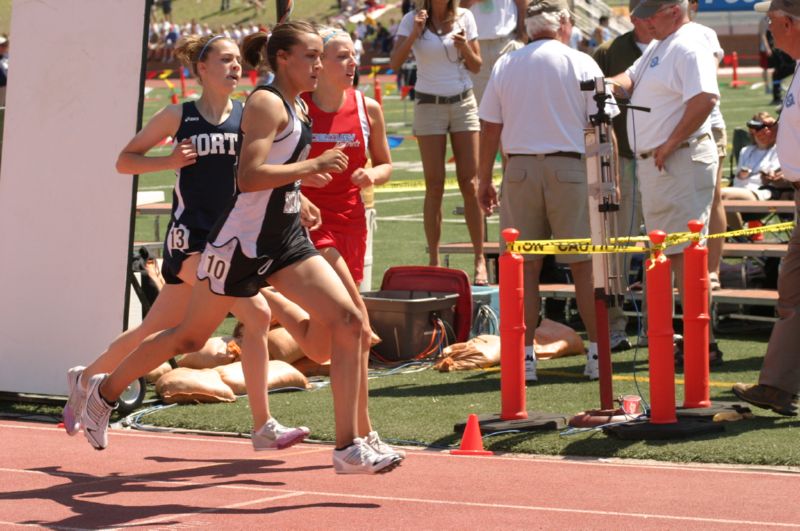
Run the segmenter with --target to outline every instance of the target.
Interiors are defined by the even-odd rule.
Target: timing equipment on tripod
[[[613,99],[611,92],[607,90],[605,77],[580,82],[581,91],[594,92],[593,98],[598,112],[589,116],[590,124],[584,131],[591,244],[596,245],[612,245],[612,239],[619,236],[617,215],[620,199],[619,175],[617,169],[617,160],[611,120],[612,116],[607,112],[607,106],[622,106]],[[612,303],[623,304],[624,292],[621,280],[624,274],[623,261],[619,253],[609,254],[592,254],[592,265],[597,331],[598,358],[601,408],[605,410],[613,408],[612,368],[611,364],[608,308]]]

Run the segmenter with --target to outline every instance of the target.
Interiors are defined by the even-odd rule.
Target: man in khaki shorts
[[[650,27],[654,39],[635,63],[623,73],[610,79],[618,96],[631,96],[631,105],[650,108],[650,112],[628,113],[628,137],[636,158],[638,179],[641,191],[643,213],[647,230],[662,230],[668,233],[686,232],[688,220],[698,219],[705,223],[703,234],[707,234],[708,221],[713,197],[719,157],[708,118],[719,97],[715,59],[704,44],[705,37],[699,25],[690,23],[687,0],[641,0],[632,13]],[[683,245],[669,246],[664,252],[670,257],[678,288],[683,290]],[[721,363],[722,355],[715,342],[711,342],[709,355],[712,366]]]
[[[584,137],[583,130],[589,123],[589,116],[597,111],[592,92],[581,92],[580,82],[602,77],[602,72],[592,58],[565,45],[572,31],[571,17],[566,0],[534,0],[527,9],[526,28],[532,42],[524,48],[505,55],[499,59],[489,81],[480,106],[481,130],[478,198],[485,213],[490,214],[498,204],[498,194],[491,181],[494,155],[501,141],[507,160],[499,205],[501,230],[510,227],[518,229],[522,240],[588,238],[590,234]],[[596,330],[591,262],[587,255],[562,255],[557,258],[570,266],[575,284],[578,309],[590,339],[585,374],[594,380],[598,376]],[[524,271],[526,342],[526,381],[536,381],[535,360],[532,343],[539,316],[539,277],[542,267],[542,255],[525,255]],[[619,112],[612,101],[606,109],[614,115]]]

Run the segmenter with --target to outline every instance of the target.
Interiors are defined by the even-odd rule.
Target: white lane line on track
[[[463,500],[437,500],[431,499],[372,495],[362,495],[340,492],[281,489],[269,487],[262,487],[230,485],[219,485],[183,480],[162,481],[140,476],[126,476],[125,480],[152,483],[162,483],[174,486],[183,485],[194,485],[208,489],[217,489],[272,492],[279,493],[275,496],[270,496],[220,507],[215,507],[134,523],[138,525],[148,525],[180,517],[189,517],[196,514],[209,513],[228,508],[234,508],[287,498],[301,496],[312,496],[334,498],[345,498],[374,501],[394,502],[445,506],[478,508],[588,515],[607,517],[618,517],[649,520],[658,519],[672,521],[755,526],[764,527],[800,528],[800,523],[786,522],[746,520],[652,513],[595,510],[589,509],[475,502]],[[120,480],[120,477],[108,479]]]
[[[673,470],[783,477],[800,477],[800,468],[785,466],[764,467],[755,465],[674,463],[666,462],[642,462],[634,459],[628,460],[617,458],[594,458],[547,456],[524,454],[507,454],[484,457],[484,460],[517,461],[529,461],[546,464],[561,464],[573,466],[595,466],[660,470],[666,469]],[[182,434],[160,434],[143,431],[113,429],[108,432],[113,436],[120,436],[175,440],[179,436],[181,441],[217,442],[225,444],[250,445],[250,440],[243,438],[233,438],[216,435],[201,437]],[[331,450],[331,445],[322,444],[318,447],[302,444],[279,452],[268,452],[267,455],[282,456],[308,454]],[[450,455],[446,450],[441,451],[416,447],[404,447],[418,457],[426,457],[454,459],[471,459],[467,457]],[[0,427],[9,428],[62,432],[63,428],[0,421]],[[254,458],[263,456],[254,453]]]

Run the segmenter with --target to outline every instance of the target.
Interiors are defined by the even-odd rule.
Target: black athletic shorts
[[[239,297],[251,297],[258,293],[260,289],[267,285],[267,279],[274,273],[290,265],[319,254],[310,241],[304,228],[293,232],[276,252],[255,258],[250,258],[242,253],[239,240],[235,238],[219,247],[209,243],[206,247],[201,258],[197,273],[199,280],[209,279],[210,290],[219,295]]]

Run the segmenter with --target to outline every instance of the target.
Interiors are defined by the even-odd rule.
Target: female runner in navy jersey
[[[242,116],[242,103],[230,100],[230,96],[237,86],[241,75],[241,59],[238,46],[229,39],[220,36],[188,37],[176,48],[176,56],[192,67],[203,89],[198,101],[171,105],[159,111],[122,151],[116,166],[121,173],[134,174],[174,169],[176,173],[171,219],[164,247],[163,275],[166,283],[148,314],[139,326],[123,333],[88,367],[74,367],[68,371],[70,397],[64,409],[64,425],[68,434],[73,435],[80,429],[80,414],[86,397],[86,386],[91,376],[115,370],[131,352],[150,335],[177,325],[186,313],[200,258],[210,231],[235,194],[234,167],[239,129]],[[262,297],[240,298],[232,311],[245,323],[242,345],[242,361],[254,425],[253,444],[256,450],[287,447],[304,439],[309,433],[308,428],[285,428],[270,416],[266,391],[267,348],[265,335],[269,325],[269,309]],[[175,147],[167,156],[144,156],[167,136],[175,138]],[[142,364],[125,362],[125,374],[140,373]],[[101,450],[106,444],[106,438],[98,439],[87,433],[90,442]]]
[[[366,308],[358,289],[363,277],[367,233],[365,209],[361,197],[361,189],[389,181],[392,168],[383,114],[379,104],[352,87],[356,65],[353,41],[345,30],[322,26],[319,30],[323,40],[324,51],[318,85],[314,92],[302,94],[313,123],[311,157],[339,145],[348,157],[348,167],[342,172],[331,172],[332,181],[323,187],[302,187],[302,194],[321,211],[321,225],[310,232],[312,242],[337,273],[363,317],[363,328],[361,336],[361,386],[358,397],[359,402],[357,432],[379,453],[390,453],[404,457],[405,453],[384,443],[373,429],[368,412],[368,383],[367,378],[370,343],[372,336]],[[309,317],[307,312],[268,287],[262,291],[269,302],[273,314],[295,339],[303,351],[319,357],[331,357],[331,332]],[[365,168],[369,158],[373,167]]]
[[[314,159],[307,159],[311,141],[311,128],[299,93],[315,89],[321,67],[322,39],[310,23],[288,22],[275,27],[269,39],[262,33],[250,36],[244,46],[244,56],[253,66],[260,64],[264,50],[276,78],[271,86],[260,87],[249,97],[242,120],[236,196],[211,233],[197,271],[200,281],[195,286],[185,318],[177,327],[162,332],[143,343],[110,375],[97,374],[90,379],[87,402],[82,420],[86,429],[104,438],[113,403],[132,380],[179,352],[191,351],[202,345],[240,298],[256,296],[267,281],[294,302],[309,310],[310,316],[332,331],[332,349],[331,382],[336,422],[336,448],[332,454],[336,473],[373,473],[391,471],[401,460],[396,454],[377,454],[356,432],[358,396],[361,384],[360,355],[362,316],[336,273],[314,248],[300,222],[300,184],[322,186],[331,181],[329,171],[342,172],[347,166],[347,156],[339,149],[330,149]]]

